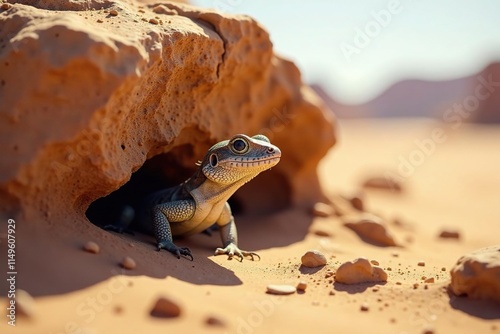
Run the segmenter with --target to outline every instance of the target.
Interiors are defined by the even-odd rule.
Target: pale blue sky
[[[217,8],[229,13],[247,14],[255,18],[265,26],[270,33],[276,51],[297,63],[306,82],[322,81],[331,94],[340,101],[347,103],[363,102],[378,95],[394,82],[407,78],[438,80],[456,78],[477,72],[492,60],[500,60],[500,0],[398,0],[317,0],[313,1],[281,0],[192,0],[193,4],[205,7]]]

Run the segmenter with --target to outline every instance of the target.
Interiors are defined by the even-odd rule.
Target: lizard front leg
[[[241,262],[245,256],[250,256],[253,261],[255,256],[260,259],[260,257],[257,253],[240,250],[236,243],[238,243],[236,226],[231,211],[229,204],[226,202],[223,210],[217,222],[220,229],[221,237],[224,247],[225,248],[216,248],[215,255],[227,254],[230,259],[236,254],[240,259]]]
[[[153,228],[157,244],[158,251],[165,249],[180,258],[181,255],[189,257],[193,260],[193,257],[189,248],[181,248],[176,246],[173,242],[170,222],[179,222],[187,220],[193,216],[196,209],[195,201],[190,200],[179,200],[181,201],[176,201],[159,204],[153,207],[152,211],[153,215]]]

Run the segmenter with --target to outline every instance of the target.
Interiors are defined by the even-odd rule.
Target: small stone
[[[334,212],[334,210],[332,206],[331,205],[320,202],[317,202],[312,209],[311,212],[314,216],[319,217],[327,217],[331,216]]]
[[[363,195],[359,195],[352,197],[350,200],[352,207],[360,211],[364,211],[364,202],[362,196]]]
[[[368,311],[369,311],[369,305],[366,303],[362,303],[360,307],[360,310],[365,312]]]
[[[451,281],[450,288],[453,293],[458,296],[465,295],[470,298],[487,299],[500,302],[500,245],[496,245],[477,250],[465,255],[460,258],[450,271],[451,275]]]
[[[425,266],[425,262],[424,261],[420,261],[416,264],[419,266]]]
[[[16,304],[16,310],[17,314],[30,318],[34,316],[35,314],[36,309],[36,305],[35,301],[31,295],[26,291],[21,289],[17,289],[16,292],[15,300]]]
[[[267,293],[279,295],[285,295],[292,294],[296,292],[296,288],[294,286],[288,285],[279,285],[271,284],[267,286]]]
[[[97,23],[103,23],[103,20],[99,19],[98,18]]]
[[[395,257],[399,257],[399,253],[397,252],[393,252],[392,251],[391,256]]]
[[[109,11],[109,15],[113,16],[117,16],[118,15],[118,11],[113,9],[114,10],[111,10]]]
[[[220,318],[216,316],[210,316],[206,318],[205,323],[210,326],[219,327],[226,327],[226,322]]]
[[[328,278],[333,276],[334,274],[334,272],[330,269],[328,269],[325,273],[325,278]]]
[[[122,267],[126,269],[131,270],[135,268],[136,266],[136,262],[130,257],[127,256],[122,260],[121,265]]]
[[[399,281],[395,283],[397,284],[395,285],[401,285],[403,284]]]
[[[388,190],[396,192],[401,192],[403,188],[402,188],[402,183],[393,178],[391,178],[380,176],[374,176],[376,177],[372,177],[365,180],[362,186],[366,188],[372,188],[384,190]]]
[[[317,250],[310,250],[305,253],[301,258],[301,262],[303,266],[311,268],[322,266],[327,264],[327,261],[325,257],[322,253]]]
[[[424,328],[422,332],[422,334],[435,334],[435,331],[433,327],[428,326]]]
[[[336,282],[347,284],[354,284],[372,282],[386,282],[388,277],[386,272],[382,268],[372,265],[367,259],[363,258],[359,258],[352,261],[345,262],[337,269],[335,279]]]
[[[307,283],[304,281],[300,281],[297,285],[296,289],[300,291],[305,291],[307,287]]]
[[[12,6],[11,4],[7,3],[3,3],[0,7],[2,10],[7,10],[11,8]]]
[[[426,283],[434,283],[435,281],[434,277],[431,277],[426,279],[423,281]]]
[[[331,233],[328,232],[324,230],[319,229],[314,231],[314,234],[318,236],[327,237],[331,236]]]
[[[374,292],[378,292],[379,291],[379,287],[373,287],[372,290]]]
[[[460,233],[456,230],[448,229],[444,229],[446,230],[442,230],[439,235],[440,238],[451,239],[460,239]]]
[[[92,241],[88,241],[83,247],[84,250],[90,253],[96,254],[99,253],[100,249],[99,245],[96,243]]]
[[[419,286],[419,284],[418,283],[414,283],[413,285],[413,289],[417,289]]]
[[[158,23],[160,22],[156,19],[154,18],[150,18],[152,19],[149,19],[149,23],[156,25],[160,24]]]
[[[332,296],[336,294],[336,292],[332,290],[329,292],[329,295],[333,295]]]
[[[370,260],[370,262],[373,266],[374,265],[378,266],[379,264],[380,263],[376,260]]]
[[[397,246],[397,245],[392,235],[390,234],[381,218],[371,214],[358,214],[356,215],[344,216],[343,221],[345,226],[353,230],[362,240],[378,246]]]
[[[172,318],[180,316],[181,312],[180,306],[174,301],[168,298],[164,297],[159,297],[150,312],[150,316],[161,318]]]

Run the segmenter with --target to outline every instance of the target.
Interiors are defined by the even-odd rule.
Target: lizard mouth
[[[280,158],[279,156],[274,156],[276,157],[264,158],[260,159],[256,158],[247,158],[233,159],[225,161],[224,164],[226,167],[239,169],[241,168],[256,167],[271,168],[279,162]]]

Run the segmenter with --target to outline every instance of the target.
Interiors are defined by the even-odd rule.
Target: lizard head
[[[201,163],[201,168],[204,175],[209,179],[220,184],[232,184],[240,181],[247,182],[260,173],[274,166],[279,162],[281,155],[280,149],[276,146],[271,144],[268,138],[263,135],[256,135],[252,137],[243,134],[239,134],[228,140],[223,141],[216,144],[210,148]]]

